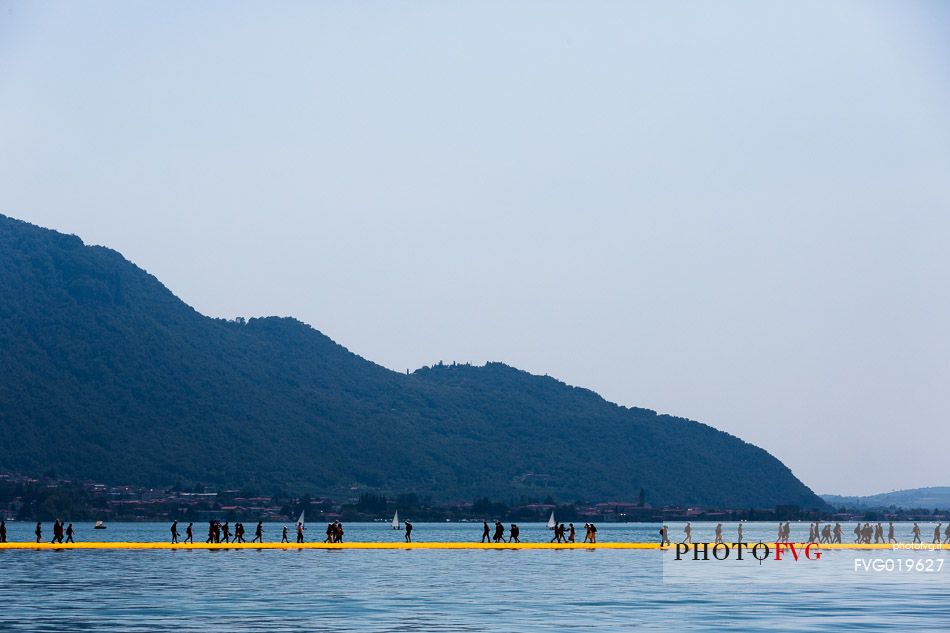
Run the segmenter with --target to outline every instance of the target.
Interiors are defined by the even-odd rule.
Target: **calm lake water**
[[[243,631],[487,631],[660,629],[805,631],[846,630],[950,630],[950,568],[937,573],[891,572],[855,572],[854,559],[942,560],[949,552],[825,551],[823,561],[793,568],[796,578],[783,578],[767,564],[745,565],[737,576],[715,562],[704,563],[712,577],[671,581],[669,560],[656,551],[566,550],[547,551],[415,550],[248,550],[40,551],[0,551],[0,629],[32,631],[113,630],[117,631],[196,630]],[[168,536],[168,524],[111,524],[107,530],[93,531],[91,524],[76,524],[77,540],[160,541]],[[417,541],[478,541],[481,524],[416,524]],[[599,524],[600,541],[656,541],[658,524]],[[401,540],[403,534],[379,524],[346,524],[347,541]],[[746,541],[775,541],[775,524],[744,524]],[[31,540],[33,524],[8,522],[9,540]],[[543,525],[522,524],[522,540],[539,541],[551,538]],[[714,524],[694,524],[694,540],[712,540]],[[265,540],[279,540],[280,524],[266,524]],[[322,525],[308,524],[308,540],[322,540]],[[899,524],[896,532],[901,541],[909,541],[910,524]],[[807,536],[807,524],[793,525],[793,537]],[[206,538],[206,524],[195,524],[196,541]],[[683,523],[670,523],[670,535],[677,541]],[[921,524],[924,540],[929,543],[934,526]],[[725,524],[726,539],[734,535],[734,524]],[[51,525],[44,524],[44,535],[51,538]],[[812,574],[803,581],[799,568]]]

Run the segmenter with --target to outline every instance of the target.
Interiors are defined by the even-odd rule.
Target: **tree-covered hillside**
[[[484,366],[434,366],[406,375],[388,370],[353,354],[309,326],[287,317],[229,321],[207,318],[180,301],[156,279],[107,248],[85,246],[80,239],[0,216],[0,470],[94,479],[108,483],[167,484],[175,482],[289,487],[332,494],[348,490],[420,493],[439,499],[549,495],[559,499],[635,500],[642,487],[650,503],[685,503],[741,507],[791,504],[817,508],[824,503],[767,452],[703,424],[608,403],[593,392],[495,363]]]

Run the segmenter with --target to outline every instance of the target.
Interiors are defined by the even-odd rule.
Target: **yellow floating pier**
[[[335,543],[310,542],[304,543],[214,543],[174,544],[167,542],[82,542],[61,544],[24,542],[0,543],[0,550],[56,550],[79,549],[118,549],[141,550],[155,549],[166,550],[231,550],[242,549],[261,550],[265,549],[290,550],[308,549],[325,550],[349,549],[366,550],[410,550],[415,549],[432,550],[436,549],[467,550],[554,550],[574,549],[585,550],[599,549],[622,550],[661,550],[658,542],[603,542],[594,544],[586,543],[529,543],[429,542],[357,542]],[[923,544],[913,548],[907,544],[843,544],[817,544],[821,550],[879,550],[914,551],[950,550],[950,544]],[[795,543],[797,548],[805,547],[806,543]],[[771,547],[775,547],[775,542],[766,542]],[[746,543],[751,548],[756,542]],[[708,543],[710,549],[715,545]]]

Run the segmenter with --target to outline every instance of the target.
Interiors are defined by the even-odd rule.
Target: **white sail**
[[[301,514],[298,519],[297,523],[302,525],[304,524],[305,514],[305,510],[302,510]]]
[[[552,512],[548,521],[547,525],[548,529],[553,529],[555,528],[557,524],[555,520],[554,512],[552,510]]]
[[[397,510],[394,515],[394,516],[392,520],[392,529],[397,530],[399,529],[400,522],[399,521],[398,514],[398,510]]]

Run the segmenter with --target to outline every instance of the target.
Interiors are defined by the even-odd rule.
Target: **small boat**
[[[94,529],[105,529],[108,527],[101,521],[96,521],[95,526],[94,524]]]
[[[547,523],[547,528],[553,530],[557,525],[555,518],[553,510],[552,512],[549,519]]]
[[[400,524],[398,516],[398,510],[397,510],[394,515],[391,525],[393,530],[399,530],[400,528]]]

